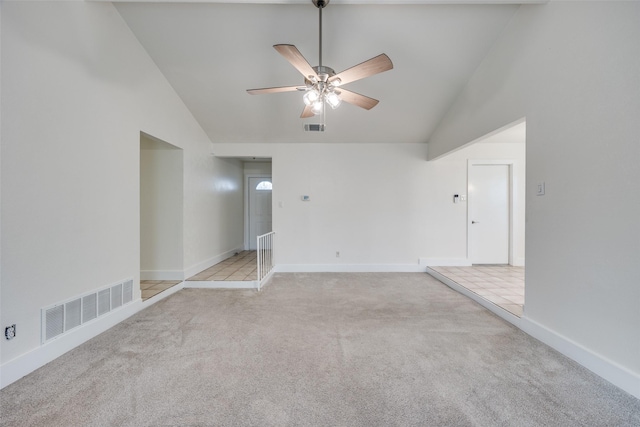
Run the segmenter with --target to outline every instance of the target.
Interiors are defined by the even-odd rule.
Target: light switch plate
[[[537,185],[537,191],[536,195],[539,196],[545,195],[545,182],[539,182]]]

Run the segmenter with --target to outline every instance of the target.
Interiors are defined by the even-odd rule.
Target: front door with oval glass
[[[248,181],[248,201],[249,205],[248,209],[249,217],[249,249],[253,250],[257,249],[257,236],[268,233],[272,230],[272,183],[271,178],[259,177],[250,177]]]

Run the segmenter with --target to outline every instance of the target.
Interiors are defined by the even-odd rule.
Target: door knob
[[[472,221],[472,224],[478,223],[480,222],[474,221]]]

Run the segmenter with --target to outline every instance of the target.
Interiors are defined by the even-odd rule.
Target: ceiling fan
[[[299,71],[305,78],[304,85],[253,89],[246,90],[251,95],[298,91],[304,92],[303,99],[305,106],[300,118],[307,118],[324,113],[324,107],[325,103],[334,109],[338,107],[342,101],[369,110],[378,104],[378,100],[344,89],[343,85],[392,69],[393,65],[389,57],[385,54],[381,54],[355,66],[336,74],[333,69],[322,64],[322,10],[329,4],[330,0],[312,0],[312,3],[319,9],[319,65],[312,67],[295,46],[288,44],[279,44],[272,46]]]

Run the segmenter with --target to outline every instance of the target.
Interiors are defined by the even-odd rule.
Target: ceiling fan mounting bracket
[[[329,4],[330,0],[312,0],[312,3],[318,8],[323,8],[327,6]]]

